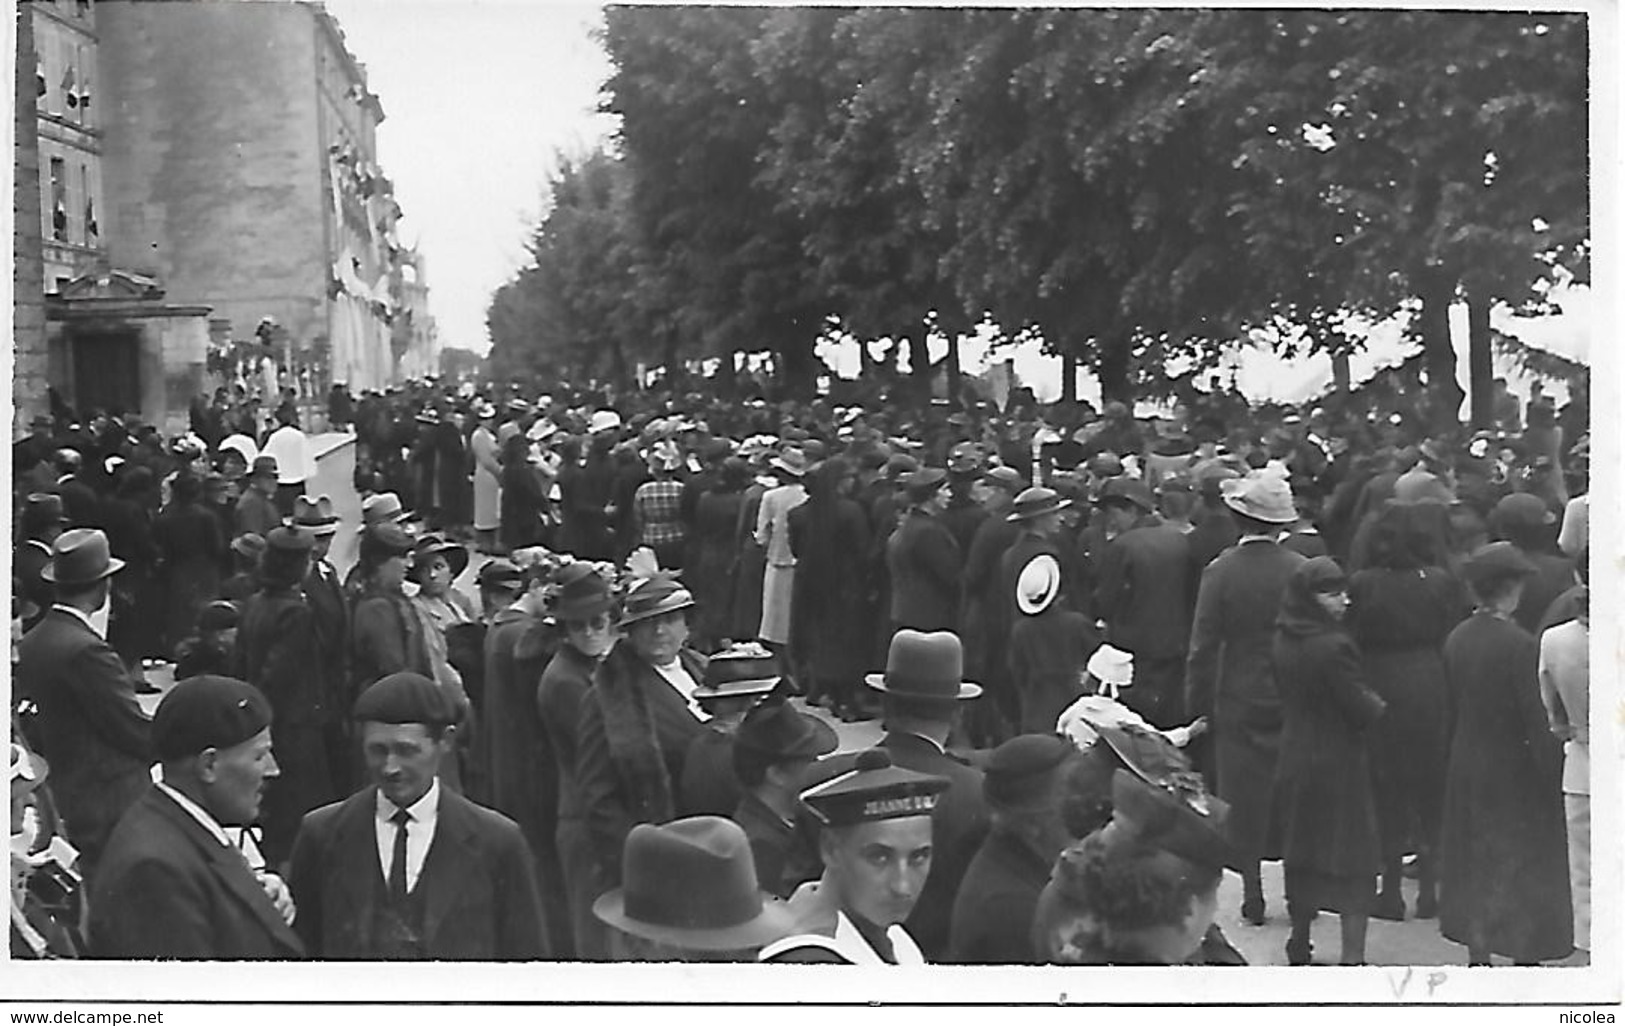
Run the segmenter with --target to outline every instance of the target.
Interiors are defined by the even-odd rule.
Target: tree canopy
[[[814,342],[833,326],[857,339],[908,342],[920,372],[928,329],[954,336],[989,318],[1011,336],[1025,332],[1098,373],[1108,399],[1169,391],[1168,361],[1211,369],[1227,349],[1262,336],[1287,349],[1345,352],[1357,344],[1345,321],[1410,312],[1439,411],[1453,420],[1459,401],[1445,310],[1465,299],[1486,327],[1490,304],[1537,312],[1557,277],[1588,277],[1587,23],[1583,14],[1551,12],[609,7],[600,36],[613,64],[602,105],[621,119],[617,137],[601,151],[561,165],[552,182],[553,209],[533,230],[530,263],[492,297],[493,368],[627,378],[638,362],[679,373],[692,360],[771,350],[785,388],[811,389]]]

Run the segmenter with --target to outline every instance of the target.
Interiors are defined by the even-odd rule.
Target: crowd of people
[[[224,392],[194,405],[191,432],[169,441],[131,418],[43,416],[14,448],[13,954],[20,957],[824,961],[864,964],[1241,964],[1213,917],[1223,873],[1239,874],[1245,923],[1267,921],[1261,863],[1284,862],[1289,964],[1314,962],[1309,926],[1322,911],[1341,918],[1340,962],[1365,963],[1368,919],[1434,919],[1471,964],[1559,961],[1589,947],[1587,476],[1584,400],[1498,404],[1495,430],[1443,433],[1349,399],[1306,408],[1254,408],[1221,394],[1139,419],[1122,403],[1038,405],[1029,393],[921,401],[851,392],[809,401],[679,391],[449,386],[430,381],[352,398],[336,385],[327,422],[355,434],[358,558],[345,574],[329,560],[340,519],[329,496],[308,495],[316,465],[293,402],[270,416]],[[880,741],[865,751],[840,751],[833,723],[879,720]],[[147,682],[153,660],[175,663],[172,688]]]

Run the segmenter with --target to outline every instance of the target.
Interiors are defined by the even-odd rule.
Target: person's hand
[[[277,874],[261,871],[256,874],[261,885],[286,923],[291,926],[295,920],[297,912],[289,887]]]

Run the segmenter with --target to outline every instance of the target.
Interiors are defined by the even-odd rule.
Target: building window
[[[51,157],[50,162],[51,212],[52,238],[57,241],[68,242],[69,226],[66,161],[59,157]]]
[[[81,164],[81,192],[84,202],[85,242],[87,246],[95,247],[100,245],[99,230],[94,203],[95,197],[87,164]]]

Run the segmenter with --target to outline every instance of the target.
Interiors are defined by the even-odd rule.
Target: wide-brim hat
[[[588,433],[595,435],[603,432],[620,428],[623,424],[619,413],[613,410],[600,410],[592,414],[588,426]]]
[[[773,653],[757,642],[738,644],[713,654],[708,659],[702,681],[693,693],[696,699],[722,699],[766,695],[774,691],[784,679],[777,660]]]
[[[622,861],[622,885],[594,901],[593,914],[608,925],[634,936],[682,948],[705,950],[733,950],[759,948],[791,933],[796,921],[787,906],[761,891],[750,844],[742,828],[732,821],[714,816],[697,816],[661,824],[637,824],[626,837]]]
[[[1496,504],[1491,515],[1492,522],[1501,530],[1551,525],[1556,522],[1556,514],[1538,496],[1525,492],[1515,492],[1502,497]]]
[[[770,697],[757,704],[747,713],[734,736],[735,746],[782,761],[798,759],[814,759],[834,751],[840,743],[836,732],[823,720],[797,711],[781,698]]]
[[[443,556],[446,560],[454,580],[461,575],[468,565],[470,558],[468,550],[463,545],[438,534],[427,534],[418,538],[414,543],[411,551],[410,566],[414,571],[436,555]]]
[[[537,419],[526,432],[526,437],[532,441],[541,441],[550,437],[560,429],[553,421],[546,419]]]
[[[625,627],[634,623],[693,607],[695,603],[692,594],[674,578],[667,575],[639,579],[630,586],[624,598],[620,626]]]
[[[398,495],[392,492],[384,492],[369,496],[362,504],[362,521],[357,529],[358,533],[364,532],[368,527],[384,523],[399,523],[407,519],[409,515],[405,509]]]
[[[1053,603],[1059,592],[1061,584],[1061,568],[1055,556],[1049,553],[1039,553],[1027,562],[1017,575],[1015,600],[1020,612],[1027,615],[1037,615],[1043,612]]]
[[[477,420],[495,419],[497,412],[496,408],[492,404],[482,402],[474,405],[472,412]]]
[[[309,531],[317,537],[331,535],[337,531],[340,519],[329,496],[323,495],[313,499],[303,495],[295,496],[293,520],[295,526]]]
[[[1254,472],[1244,477],[1221,482],[1221,500],[1231,510],[1264,523],[1287,524],[1295,522],[1298,516],[1288,480],[1278,475]]]
[[[1072,504],[1071,500],[1063,498],[1056,490],[1042,486],[1034,486],[1026,489],[1017,496],[1010,511],[1006,516],[1006,521],[1013,523],[1020,522],[1069,508]]]
[[[897,632],[891,639],[885,673],[865,675],[867,685],[883,693],[903,698],[952,701],[977,698],[982,692],[981,685],[963,680],[963,651],[959,636],[949,631],[923,632],[905,628]]]
[[[41,578],[60,587],[88,585],[111,576],[124,568],[126,562],[111,555],[107,536],[100,530],[89,528],[79,528],[64,532],[53,542],[51,563],[40,571]]]
[[[799,479],[807,473],[808,465],[806,454],[800,448],[789,448],[770,459],[769,466],[781,472]]]
[[[943,486],[948,481],[948,474],[945,469],[936,467],[924,467],[902,474],[897,481],[910,496],[921,498],[931,495]]]
[[[1131,768],[1117,770],[1112,779],[1113,821],[1132,831],[1139,843],[1166,851],[1189,862],[1212,868],[1221,868],[1233,862],[1236,852],[1228,831],[1229,804],[1203,789],[1200,777],[1193,773],[1150,779]]]

